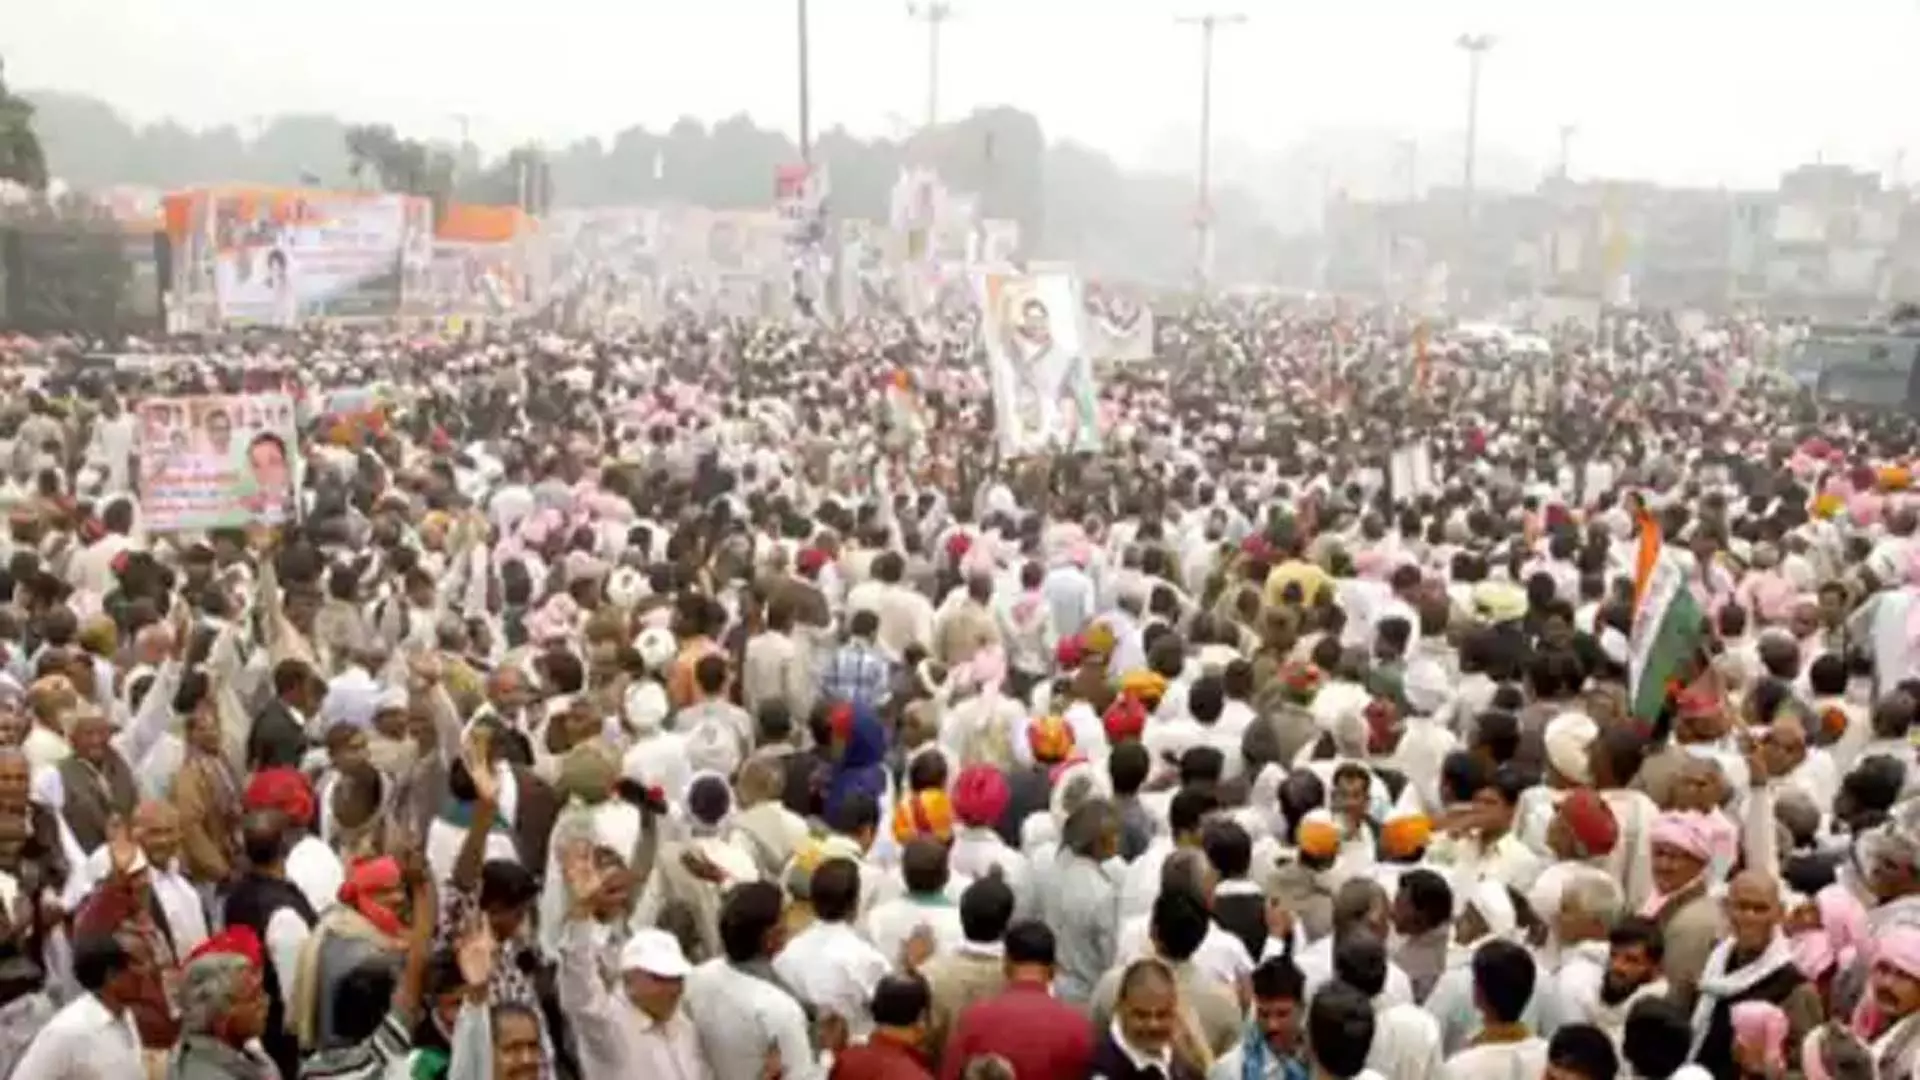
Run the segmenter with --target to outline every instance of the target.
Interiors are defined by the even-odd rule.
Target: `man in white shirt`
[[[709,1053],[713,1080],[761,1080],[772,1073],[786,1080],[819,1080],[825,1074],[813,1057],[806,1015],[791,993],[781,987],[768,959],[782,950],[784,898],[779,887],[762,881],[738,885],[728,894],[720,922],[724,955],[708,961],[689,974],[684,1005]]]
[[[1547,1061],[1547,1042],[1531,1032],[1521,1019],[1533,995],[1537,972],[1533,956],[1521,945],[1497,939],[1481,945],[1472,958],[1473,999],[1481,1015],[1481,1031],[1471,1044],[1447,1059],[1439,1074],[1442,1080],[1495,1080],[1506,1077],[1536,1077],[1543,1074]]]
[[[894,965],[855,930],[852,923],[860,901],[860,866],[849,859],[835,859],[824,860],[811,875],[810,896],[817,920],[790,940],[773,961],[773,971],[792,992],[820,1013],[837,1017],[846,1024],[850,1036],[859,1041],[870,1031],[872,1024],[868,1010],[874,989]]]
[[[113,936],[84,935],[75,942],[73,950],[73,974],[83,992],[57,1013],[35,1038],[14,1069],[15,1076],[37,1080],[94,1080],[98,1078],[135,1078],[145,1075],[139,1038],[128,1004],[138,992],[138,962]]]

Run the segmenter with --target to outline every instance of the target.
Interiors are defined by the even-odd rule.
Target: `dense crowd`
[[[1247,301],[1162,314],[1158,358],[1101,373],[1101,452],[1003,456],[966,321],[801,328],[685,318],[613,338],[510,331],[437,339],[336,332],[167,342],[102,365],[63,343],[7,346],[0,643],[0,1079],[271,1078],[1025,1080],[1748,1080],[1906,1078],[1920,1065],[1920,558],[1913,421],[1900,412],[1836,414],[1772,377],[1745,325],[1687,339],[1660,320],[1557,338],[1550,358],[1477,356],[1394,316]],[[159,396],[275,392],[303,403],[298,507],[283,523],[194,533],[150,529],[141,510],[139,405]],[[1684,574],[1684,648],[1662,681],[1647,681],[1648,557]],[[333,391],[378,388],[378,407],[348,418],[326,412]]]

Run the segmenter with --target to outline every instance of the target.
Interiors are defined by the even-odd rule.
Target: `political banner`
[[[1078,282],[1069,271],[1054,269],[1022,274],[986,272],[975,275],[975,292],[981,313],[982,341],[995,408],[996,431],[1003,454],[1010,457],[1053,451],[1096,450],[1100,444],[1094,378],[1083,340]]]
[[[169,196],[168,223],[178,257],[174,269],[176,285],[189,295],[211,295],[217,320],[230,324],[290,327],[315,318],[380,318],[393,316],[399,309],[406,255],[431,244],[431,212],[421,213],[425,201],[395,194],[274,189],[214,189]]]
[[[1094,360],[1105,362],[1128,362],[1151,359],[1155,351],[1155,328],[1151,311],[1131,298],[1109,290],[1089,289],[1083,304],[1088,355]]]
[[[272,394],[149,398],[139,406],[140,513],[150,532],[166,532],[283,524],[294,512],[298,455],[295,405],[288,394]]]

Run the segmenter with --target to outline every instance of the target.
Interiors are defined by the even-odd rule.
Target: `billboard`
[[[431,212],[423,212],[424,200],[397,194],[262,188],[201,190],[168,197],[167,220],[176,255],[176,291],[185,299],[210,305],[214,319],[225,324],[291,326],[313,319],[387,317],[399,312],[404,266],[419,266],[422,247],[431,243]]]
[[[294,405],[288,394],[263,394],[147,398],[138,406],[140,510],[148,530],[155,532],[213,529],[284,523],[294,512],[298,446]]]

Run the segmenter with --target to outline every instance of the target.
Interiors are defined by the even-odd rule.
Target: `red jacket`
[[[956,1080],[970,1058],[991,1053],[1005,1059],[1019,1078],[1084,1078],[1096,1044],[1091,1022],[1084,1013],[1053,998],[1045,985],[1025,981],[1013,983],[998,995],[970,1004],[960,1013],[943,1054],[941,1080]]]
[[[828,1080],[934,1080],[924,1057],[917,1048],[907,1045],[884,1033],[876,1032],[866,1045],[849,1047],[837,1054]]]

